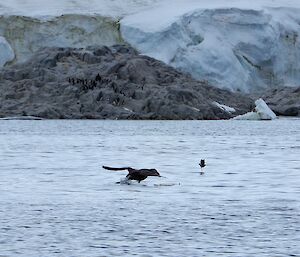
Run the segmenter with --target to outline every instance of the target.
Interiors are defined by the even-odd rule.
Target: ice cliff
[[[161,60],[174,67],[191,74],[195,78],[207,80],[213,85],[235,91],[254,92],[263,89],[281,86],[292,86],[297,85],[300,78],[300,65],[298,61],[300,54],[299,34],[300,30],[300,2],[296,0],[266,0],[256,1],[234,0],[230,1],[220,0],[122,0],[90,0],[86,1],[74,0],[49,1],[43,0],[12,0],[8,1],[0,0],[0,67],[6,63],[21,62],[27,60],[41,47],[85,47],[89,45],[111,45],[125,41],[137,49],[142,53]]]
[[[51,1],[45,0],[0,0],[0,68],[7,62],[11,60],[11,49],[13,49],[15,56],[13,63],[27,61],[38,50],[43,47],[83,47],[94,45],[105,45],[110,46],[122,42],[119,29],[120,25],[118,22],[120,18],[130,14],[144,10],[156,4],[157,0],[88,0],[84,1],[80,0],[55,0]]]
[[[176,6],[170,2],[169,6],[170,12],[166,12],[167,8],[156,8],[126,17],[122,22],[122,34],[126,41],[143,53],[160,60],[174,67],[192,74],[195,78],[204,79],[221,88],[227,88],[234,91],[251,92],[267,88],[287,85],[291,86],[298,85],[300,77],[300,45],[299,41],[300,25],[300,15],[299,2],[287,1],[262,1],[258,4],[249,3],[245,6],[245,1],[231,1],[231,7],[224,1],[210,1],[210,4],[203,1],[191,1],[191,6],[187,3]]]
[[[28,59],[38,50],[43,47],[75,47],[79,48],[88,46],[89,45],[113,45],[122,41],[118,29],[118,24],[113,19],[100,16],[94,16],[75,14],[69,14],[47,19],[40,19],[31,17],[17,16],[0,16],[0,34],[9,42],[12,49],[14,50],[16,62],[22,62]],[[0,66],[6,63],[2,59],[3,52],[1,48],[0,59]]]

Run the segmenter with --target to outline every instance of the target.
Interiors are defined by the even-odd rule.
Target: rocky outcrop
[[[300,116],[300,87],[293,88],[289,87],[286,87],[282,88],[271,90],[265,93],[263,97],[269,106],[277,115],[290,116]]]
[[[233,114],[219,107],[215,103],[232,107],[237,111],[233,115],[241,114],[249,111],[253,106],[250,98],[224,90],[212,87],[207,82],[195,80],[190,76],[180,72],[152,58],[138,54],[134,49],[121,45],[116,45],[111,47],[90,47],[85,49],[65,48],[46,48],[39,51],[27,62],[4,68],[0,72],[0,117],[15,116],[31,116],[54,119],[60,118],[65,119],[224,119],[231,118]]]

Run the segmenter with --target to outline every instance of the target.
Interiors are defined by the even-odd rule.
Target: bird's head
[[[150,177],[151,176],[159,176],[160,178],[160,176],[159,172],[155,169],[150,169],[151,173]]]

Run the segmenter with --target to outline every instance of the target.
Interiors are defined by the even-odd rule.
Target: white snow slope
[[[161,60],[175,67],[192,74],[195,78],[204,79],[221,88],[226,88],[236,91],[250,92],[270,87],[299,85],[300,73],[300,65],[298,61],[300,54],[299,34],[300,30],[300,0],[254,0],[250,2],[245,0],[95,0],[0,0],[0,36],[4,37],[15,52],[15,62],[26,60],[36,49],[45,46],[59,46],[82,47],[95,44],[104,44],[109,45],[122,42],[116,21],[121,18],[121,30],[123,38],[142,53]]]

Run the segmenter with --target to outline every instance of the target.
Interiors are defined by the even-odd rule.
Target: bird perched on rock
[[[149,176],[156,176],[161,177],[159,173],[156,169],[134,169],[130,167],[116,168],[109,167],[105,166],[102,166],[104,169],[114,171],[119,171],[126,170],[129,172],[126,177],[129,180],[135,180],[139,182],[139,183],[143,180],[144,180]]]

